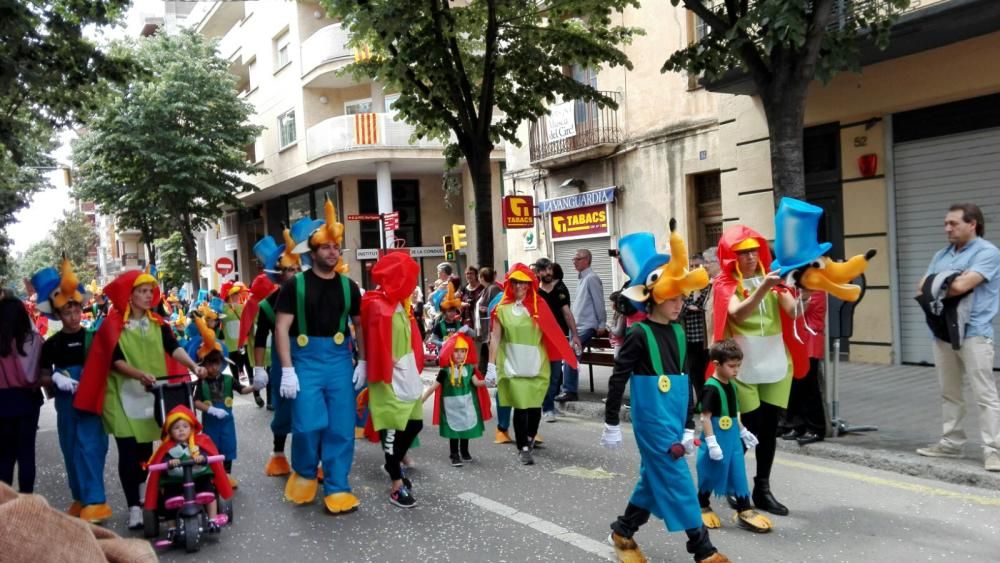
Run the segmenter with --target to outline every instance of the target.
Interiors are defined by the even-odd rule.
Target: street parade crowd
[[[540,421],[551,412],[561,365],[576,369],[581,348],[569,303],[552,305],[552,263],[515,264],[499,280],[491,268],[469,268],[466,288],[448,270],[434,290],[435,321],[424,326],[418,264],[407,253],[385,253],[370,270],[374,288],[364,293],[350,276],[340,251],[345,230],[328,198],[322,219],[304,218],[284,230],[282,244],[267,235],[253,249],[264,271],[249,284],[226,282],[216,296],[204,292],[186,303],[177,294],[162,295],[157,278],[146,270],[123,273],[103,288],[81,284],[68,260],[33,275],[33,311],[11,294],[0,299],[0,481],[18,484],[22,493],[33,493],[35,432],[44,397],[54,398],[60,446],[73,501],[67,514],[97,524],[112,518],[103,475],[111,438],[118,451],[118,478],[125,497],[128,528],[149,530],[150,519],[170,518],[170,498],[181,494],[189,464],[196,493],[212,495],[205,502],[210,532],[227,525],[238,472],[234,395],[248,394],[271,411],[272,454],[261,462],[266,475],[287,478],[284,493],[288,502],[308,505],[319,497],[328,514],[350,513],[362,505],[349,483],[357,439],[381,444],[389,503],[404,509],[416,505],[407,452],[421,440],[424,402],[433,401],[432,422],[448,442],[451,466],[473,460],[471,443],[485,434],[487,422],[497,413],[496,442],[514,442],[518,463],[533,466]],[[637,483],[621,514],[610,525],[609,541],[622,561],[646,561],[633,536],[652,514],[687,537],[686,548],[697,562],[730,561],[712,543],[708,531],[723,526],[712,496],[733,507],[732,521],[740,528],[764,534],[775,526],[769,515],[788,515],[769,483],[780,419],[796,383],[815,370],[807,343],[817,329],[809,314],[813,296],[824,292],[846,301],[857,300],[859,288],[849,283],[863,273],[873,252],[838,263],[826,257],[831,245],[816,240],[821,208],[786,197],[776,213],[773,249],[759,232],[741,224],[728,227],[717,246],[718,275],[689,263],[688,247],[670,220],[667,254],[658,250],[655,233],[635,232],[620,238],[616,254],[629,283],[616,296],[623,309],[600,444],[613,449],[623,445],[620,412],[627,383],[632,425],[641,460]],[[681,315],[696,294],[707,323],[695,346]],[[749,479],[743,453],[756,448],[756,475]],[[59,319],[62,328],[43,341],[45,318]],[[433,361],[439,370],[428,388],[420,377]],[[691,474],[686,456],[695,456],[696,479]]]

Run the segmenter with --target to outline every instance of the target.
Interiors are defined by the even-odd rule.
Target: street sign
[[[363,214],[349,214],[346,218],[350,221],[378,221],[380,218],[379,214],[365,213]]]
[[[214,267],[216,272],[223,276],[227,275],[233,271],[235,267],[233,260],[227,257],[220,257],[215,263]]]
[[[399,229],[399,211],[394,211],[383,214],[384,227],[385,231],[393,231]]]

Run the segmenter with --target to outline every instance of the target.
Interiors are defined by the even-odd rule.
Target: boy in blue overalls
[[[696,492],[684,454],[694,452],[693,389],[685,372],[685,335],[677,319],[683,306],[683,295],[706,286],[709,278],[703,268],[688,272],[686,246],[675,230],[675,221],[671,220],[671,250],[673,257],[656,253],[654,238],[645,232],[624,237],[620,243],[622,263],[632,282],[625,292],[626,297],[638,302],[648,302],[649,318],[632,326],[619,351],[609,385],[602,445],[611,448],[621,447],[622,440],[618,416],[625,384],[631,382],[631,414],[634,433],[641,457],[640,476],[624,514],[611,524],[610,542],[622,562],[646,562],[633,536],[652,514],[662,519],[669,531],[685,531],[688,537],[687,550],[698,562],[725,563],[730,561],[712,545],[707,528],[702,523]]]

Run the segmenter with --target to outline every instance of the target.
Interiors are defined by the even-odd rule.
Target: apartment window
[[[370,98],[366,99],[345,102],[344,109],[345,107],[345,115],[352,115],[364,113],[370,113],[372,110],[372,102]]]
[[[301,218],[309,218],[311,209],[310,193],[306,192],[298,195],[292,196],[287,199],[288,219],[290,225],[294,223]]]
[[[256,59],[254,58],[247,63],[247,66],[249,89],[251,91],[258,87],[259,82],[259,78],[257,74],[257,66]]]
[[[385,97],[385,110],[392,120],[396,120],[397,112],[394,107],[400,96],[398,93],[393,95]]]
[[[290,41],[288,32],[287,30],[274,39],[274,49],[275,71],[278,71],[291,62],[290,57]]]
[[[575,114],[575,120],[577,124],[588,124],[595,123],[597,118],[596,114],[599,110],[596,104],[576,99],[574,112]],[[582,84],[587,85],[595,89],[597,88],[597,80],[598,68],[585,67],[578,65],[573,65],[571,69],[571,75],[574,80]]]
[[[295,114],[294,110],[290,110],[278,117],[279,143],[279,150],[283,149],[293,144],[297,141],[296,130]]]

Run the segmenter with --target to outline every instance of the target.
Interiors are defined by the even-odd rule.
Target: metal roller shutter
[[[564,272],[564,282],[569,290],[572,301],[575,301],[578,282],[578,275],[573,265],[573,258],[577,250],[585,248],[592,253],[592,262],[591,266],[594,272],[603,282],[605,308],[608,312],[608,319],[611,320],[611,311],[609,299],[610,293],[617,289],[613,286],[612,259],[607,252],[610,247],[610,237],[599,237],[598,238],[580,239],[570,241],[555,243],[553,261],[559,264]]]
[[[919,279],[923,276],[934,253],[947,244],[943,229],[943,219],[950,205],[959,202],[973,202],[981,207],[988,226],[987,237],[996,235],[995,221],[1000,215],[1000,127],[972,132],[896,144],[894,148],[894,166],[899,274],[899,300],[902,362],[911,363],[934,363],[923,312],[912,297]],[[1000,336],[999,315],[994,321],[995,329]],[[1000,367],[1000,354],[995,359],[995,367]]]

